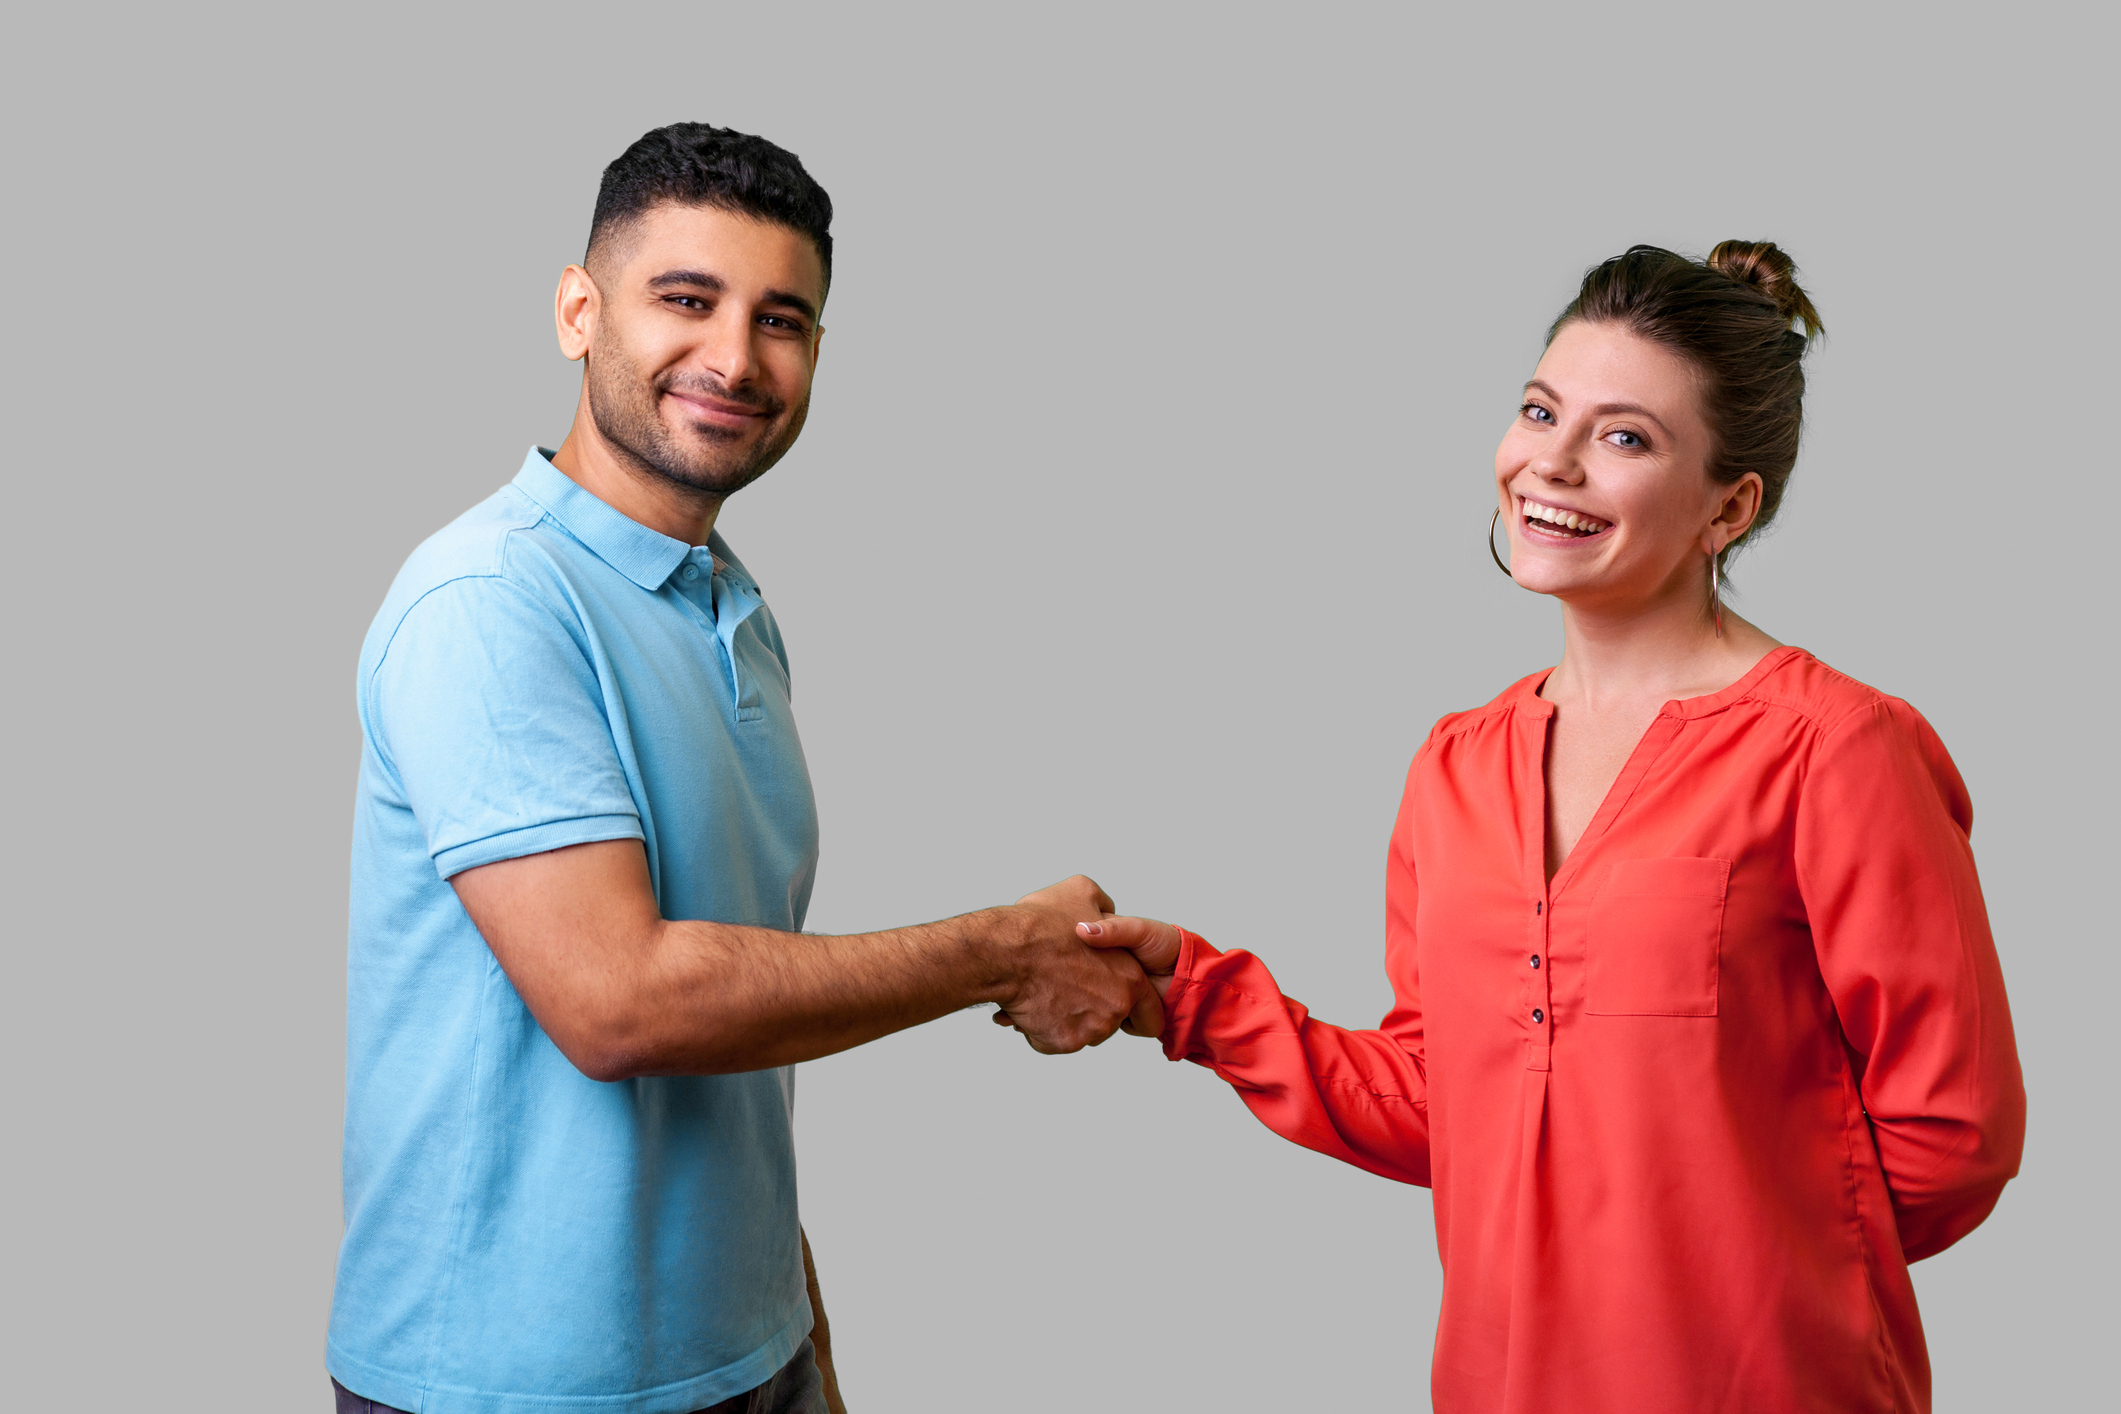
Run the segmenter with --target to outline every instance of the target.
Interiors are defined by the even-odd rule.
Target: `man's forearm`
[[[613,1007],[600,1048],[607,1079],[653,1074],[715,1074],[771,1068],[819,1058],[1008,993],[1012,970],[1007,957],[1023,930],[1010,909],[993,908],[942,921],[881,932],[834,936],[796,934],[694,921],[662,921],[637,976],[623,985],[627,995]]]
[[[661,917],[638,840],[583,844],[467,870],[451,883],[503,969],[545,1032],[585,1075],[604,1081],[659,1074],[716,1074],[765,1069],[825,1056],[981,1001],[1001,1001],[1035,1047],[1063,1052],[1103,1040],[1133,1007],[1155,1007],[1155,995],[1129,954],[1093,951],[1074,935],[1076,923],[1097,919],[1112,903],[1090,880],[1077,877],[1009,905],[903,929],[836,937]]]

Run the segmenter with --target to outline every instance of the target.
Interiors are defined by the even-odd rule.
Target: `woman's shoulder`
[[[1444,742],[1505,724],[1519,710],[1528,706],[1542,716],[1552,711],[1538,696],[1539,689],[1552,669],[1542,668],[1512,683],[1488,703],[1475,708],[1449,713],[1437,720],[1424,743],[1424,754]]]
[[[1918,721],[1923,720],[1911,705],[1828,665],[1801,648],[1777,649],[1780,659],[1743,696],[1758,703],[1774,706],[1806,719],[1822,735],[1828,735],[1864,716],[1881,715]]]
[[[1861,770],[1876,770],[1887,760],[1918,761],[1958,799],[1965,791],[1948,749],[1928,719],[1909,702],[1840,672],[1801,650],[1788,650],[1788,659],[1762,678],[1749,696],[1806,719],[1818,759]]]
[[[1893,789],[1893,783],[1927,782],[1919,790],[1926,797],[1933,791],[1963,833],[1971,828],[1972,810],[1967,788],[1947,747],[1929,721],[1911,703],[1838,671],[1800,649],[1760,681],[1751,697],[1809,720],[1811,751],[1807,779],[1814,784],[1839,780],[1870,799]]]

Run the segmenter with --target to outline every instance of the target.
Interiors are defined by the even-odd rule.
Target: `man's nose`
[[[724,386],[733,387],[750,381],[759,372],[753,345],[753,323],[747,312],[718,311],[719,316],[711,322],[698,353],[706,368],[717,376]]]

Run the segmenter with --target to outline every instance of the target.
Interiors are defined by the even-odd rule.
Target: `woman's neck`
[[[1564,650],[1561,661],[1539,692],[1544,699],[1593,711],[1707,695],[1729,687],[1778,645],[1775,639],[1725,607],[1720,636],[1702,594],[1664,594],[1649,603],[1587,606],[1563,602]]]

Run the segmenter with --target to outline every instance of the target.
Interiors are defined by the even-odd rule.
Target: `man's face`
[[[797,439],[806,417],[821,330],[818,318],[825,294],[823,264],[810,238],[788,227],[717,209],[665,203],[652,208],[629,229],[609,232],[588,265],[600,296],[587,355],[586,385],[591,413],[600,436],[653,475],[693,489],[728,496],[769,470]]]

